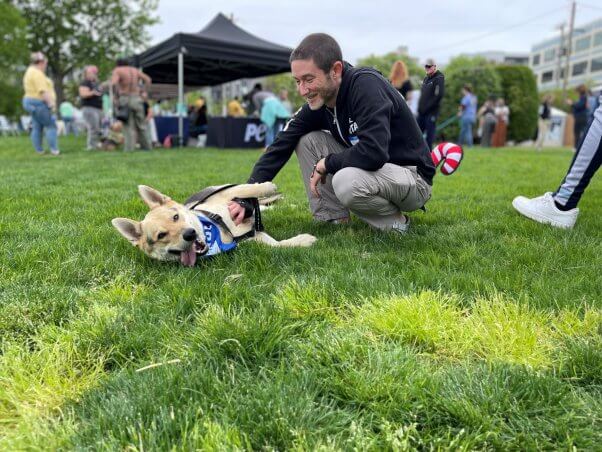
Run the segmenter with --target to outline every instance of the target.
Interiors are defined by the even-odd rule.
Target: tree
[[[114,61],[119,55],[129,55],[141,49],[148,40],[146,28],[159,20],[151,14],[157,9],[158,0],[13,0],[16,6],[27,19],[27,37],[30,50],[44,52],[49,59],[48,74],[53,79],[59,103],[64,99],[64,82],[69,76],[74,77],[85,65],[92,64],[99,66],[101,76],[107,76]]]
[[[1,2],[0,8],[0,114],[10,117],[16,117],[20,111],[20,100],[22,96],[21,76],[26,66],[27,61],[26,22],[17,9],[7,2]]]
[[[461,56],[452,59],[444,71],[445,79],[445,94],[442,103],[438,122],[440,123],[456,115],[462,95],[462,87],[466,84],[472,85],[473,93],[477,96],[479,105],[490,97],[496,97],[502,94],[500,77],[496,71],[494,65],[481,57],[471,57]],[[459,133],[459,127],[457,122],[453,122],[440,132],[448,139],[446,140],[456,140]]]
[[[539,102],[536,82],[534,74],[530,68],[523,66],[496,66],[496,72],[500,75],[502,94],[510,110],[510,119],[508,131],[508,139],[516,142],[528,140],[532,138],[537,127],[537,122]]]
[[[362,58],[357,61],[357,66],[363,66],[372,67],[378,70],[387,78],[389,77],[391,69],[395,61],[400,60],[404,61],[407,67],[411,79],[415,88],[419,87],[420,83],[424,76],[424,72],[418,64],[416,59],[408,55],[396,52],[390,52],[382,56],[372,55]]]

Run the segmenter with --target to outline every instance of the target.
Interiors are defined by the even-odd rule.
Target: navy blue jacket
[[[346,167],[354,167],[375,172],[388,162],[402,166],[416,166],[418,173],[431,185],[435,170],[428,147],[413,115],[400,93],[376,70],[369,68],[355,68],[345,62],[342,80],[333,112],[325,106],[315,111],[311,110],[307,104],[297,111],[273,143],[257,162],[249,179],[249,183],[271,181],[290,158],[302,136],[313,131],[328,130],[336,140],[347,149],[339,153],[328,155],[325,162],[328,173],[333,174]]]

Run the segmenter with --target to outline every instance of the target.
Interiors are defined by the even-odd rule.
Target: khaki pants
[[[119,105],[129,105],[129,120],[124,125],[124,136],[125,140],[124,147],[124,151],[131,151],[135,149],[136,141],[137,139],[140,144],[141,149],[148,150],[152,148],[148,138],[147,131],[147,124],[144,113],[143,103],[141,97],[137,95],[124,95],[119,98]]]
[[[537,149],[541,149],[542,146],[549,129],[550,123],[551,123],[550,119],[545,119],[539,118],[538,121],[538,132],[537,139],[535,145]]]
[[[388,163],[375,172],[352,167],[343,168],[334,175],[327,175],[325,184],[317,185],[321,195],[318,199],[311,194],[309,183],[313,167],[317,161],[332,153],[338,153],[346,149],[341,145],[328,133],[319,131],[310,133],[302,137],[297,147],[296,151],[312,213],[315,219],[325,221],[349,217],[350,211],[372,226],[379,229],[390,229],[395,222],[399,221],[401,212],[413,211],[422,207],[431,196],[431,187],[417,172],[415,167],[404,167]]]

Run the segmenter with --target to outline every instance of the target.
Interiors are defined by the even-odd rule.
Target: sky
[[[400,46],[407,46],[409,54],[423,62],[427,58],[433,58],[442,66],[457,54],[484,51],[529,52],[533,44],[559,34],[554,28],[562,22],[568,23],[570,12],[570,2],[566,0],[422,0],[404,1],[374,0],[347,0],[343,1],[315,0],[292,1],[280,0],[223,0],[219,1],[161,0],[157,12],[162,22],[150,28],[151,43],[156,44],[178,32],[198,32],[220,11],[227,16],[233,15],[235,23],[254,35],[285,46],[294,47],[309,33],[324,32],[333,36],[341,46],[344,58],[351,63],[371,54],[381,55],[395,50]],[[578,2],[575,24],[580,25],[602,17],[602,5],[597,6],[598,0],[588,0],[589,4]]]

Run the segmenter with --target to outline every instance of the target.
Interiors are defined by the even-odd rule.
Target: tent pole
[[[183,62],[184,58],[183,49],[180,49],[180,52],[178,54],[178,117],[178,146],[181,147],[184,145],[183,129],[184,101],[184,64]]]

